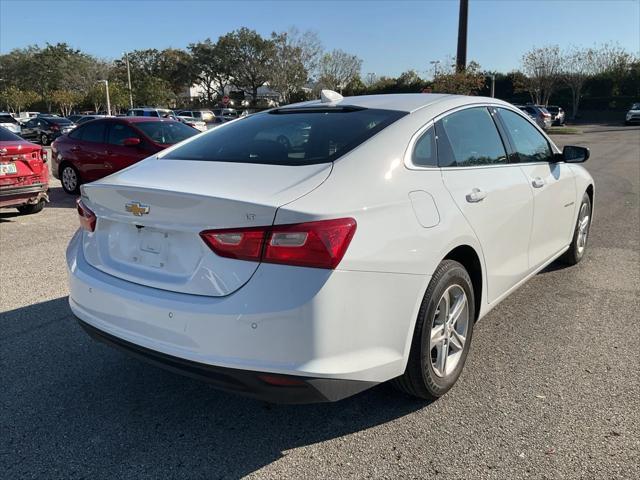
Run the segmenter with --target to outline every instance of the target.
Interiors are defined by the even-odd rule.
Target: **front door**
[[[522,170],[526,177],[534,196],[533,228],[529,245],[529,269],[534,270],[564,249],[570,243],[573,231],[576,191],[573,175],[569,167],[563,162],[554,163],[552,150],[547,140],[529,121],[519,114],[507,109],[499,108],[498,111]]]
[[[491,115],[486,107],[474,107],[455,112],[436,122],[438,161],[442,171],[443,181],[457,205],[473,229],[480,243],[486,266],[488,302],[493,302],[524,278],[528,269],[528,258],[527,253],[533,213],[533,196],[526,179],[518,165],[509,163],[504,145]]]
[[[136,131],[126,124],[117,122],[111,122],[108,128],[106,152],[106,167],[109,174],[125,168],[145,158],[150,154],[144,147],[144,140]],[[138,138],[141,144],[128,146],[124,144],[125,139],[131,138]]]

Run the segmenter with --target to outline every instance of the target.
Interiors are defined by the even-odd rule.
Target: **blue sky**
[[[396,75],[408,69],[415,69],[422,75],[430,74],[429,60],[442,60],[456,52],[458,1],[275,1],[231,2],[156,0],[144,1],[94,0],[58,1],[0,0],[0,53],[31,44],[64,42],[100,57],[117,58],[126,50],[148,48],[185,47],[192,42],[218,36],[241,26],[252,28],[264,35],[294,27],[316,31],[326,49],[340,48],[363,58],[363,74]],[[549,44],[588,46],[604,42],[616,43],[637,55],[640,51],[640,0],[470,0],[469,17],[468,60],[478,60],[483,68],[507,71],[517,68],[523,52],[534,46]]]

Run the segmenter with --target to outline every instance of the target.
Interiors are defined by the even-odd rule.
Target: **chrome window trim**
[[[410,170],[449,170],[472,169],[491,168],[515,166],[522,166],[548,164],[553,164],[549,162],[508,163],[487,165],[444,167],[434,166],[426,167],[413,164],[412,159],[415,145],[421,136],[430,128],[434,127],[435,123],[447,116],[454,113],[471,108],[485,107],[502,108],[513,112],[526,120],[543,135],[549,144],[553,153],[561,153],[559,149],[546,133],[529,117],[516,107],[508,104],[488,102],[479,102],[455,107],[439,114],[431,119],[416,131],[409,140],[408,146],[405,152],[403,162],[406,168]],[[436,148],[438,138],[436,134]],[[493,112],[489,112],[493,118]]]

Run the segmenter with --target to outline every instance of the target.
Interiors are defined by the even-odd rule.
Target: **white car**
[[[625,117],[625,124],[630,125],[633,123],[640,123],[640,103],[634,103],[626,114]]]
[[[10,113],[6,112],[0,112],[0,127],[3,127],[15,134],[20,135],[21,133],[21,125]]]
[[[83,186],[78,206],[81,226],[67,249],[71,309],[90,335],[169,369],[210,381],[220,388],[272,401],[296,403],[338,400],[390,379],[407,393],[430,399],[443,395],[458,379],[469,350],[474,323],[533,275],[558,258],[573,265],[584,256],[592,215],[594,183],[580,163],[589,158],[588,148],[565,147],[563,153],[519,108],[492,98],[428,94],[380,95],[344,98],[326,90],[320,99],[256,114],[194,137],[101,180]],[[303,123],[305,133],[286,143],[273,131],[299,132]]]

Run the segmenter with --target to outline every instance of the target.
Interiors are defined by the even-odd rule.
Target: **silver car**
[[[528,114],[530,118],[534,120],[538,126],[544,130],[546,130],[550,128],[552,124],[552,118],[550,113],[544,107],[536,105],[517,105],[518,108]]]
[[[0,127],[3,127],[15,134],[20,135],[21,133],[21,128],[20,124],[10,113],[6,112],[0,112]]]

